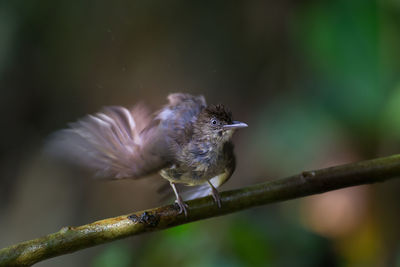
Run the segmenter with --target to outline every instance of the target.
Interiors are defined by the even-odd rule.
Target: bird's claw
[[[183,200],[180,196],[175,200],[175,202],[179,207],[179,212],[177,213],[181,214],[184,213],[185,217],[187,217],[188,210],[187,212],[187,210],[189,207]]]
[[[212,187],[212,194],[211,194],[218,207],[221,208],[221,200],[218,190],[214,187],[212,185],[211,189]]]

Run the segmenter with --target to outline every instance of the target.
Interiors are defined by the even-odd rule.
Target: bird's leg
[[[179,208],[179,213],[180,215],[183,211],[184,213],[187,218],[187,211],[188,205],[184,202],[182,198],[179,194],[176,188],[175,183],[171,182],[170,183],[170,184],[174,192],[176,197],[176,201],[174,201],[178,204]]]
[[[212,196],[213,198],[217,204],[220,209],[221,207],[221,199],[218,191],[209,180],[208,183],[210,186],[212,190]]]

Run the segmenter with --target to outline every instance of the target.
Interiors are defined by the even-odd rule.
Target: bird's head
[[[232,113],[222,104],[209,106],[201,111],[195,125],[197,129],[202,134],[215,141],[223,143],[229,140],[233,134],[236,129],[243,128],[249,126],[245,123],[241,122],[232,120]]]

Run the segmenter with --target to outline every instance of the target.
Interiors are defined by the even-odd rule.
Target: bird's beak
[[[238,121],[233,121],[233,123],[231,124],[225,125],[224,124],[223,129],[236,129],[248,127],[249,126],[245,123]]]

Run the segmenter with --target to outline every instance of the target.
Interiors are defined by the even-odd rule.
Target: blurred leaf
[[[12,64],[12,60],[11,59],[14,55],[15,50],[13,49],[16,44],[16,34],[18,27],[18,19],[15,15],[11,8],[7,8],[9,7],[3,3],[0,3],[0,37],[1,35],[0,42],[0,82],[3,77],[4,70]],[[2,93],[6,93],[6,90],[2,90]]]
[[[392,137],[400,138],[400,84],[392,93],[386,106],[383,113],[383,130],[386,135]]]
[[[381,241],[382,236],[381,229],[377,228],[377,226],[373,219],[370,219],[363,223],[351,236],[349,236],[345,239],[341,240],[340,248],[345,258],[347,263],[351,266],[375,266],[381,262],[380,255],[384,255],[383,251],[382,240]]]
[[[219,240],[223,235],[216,235],[215,232],[217,226],[213,229],[208,229],[213,224],[210,222],[198,222],[179,226],[165,231],[160,235],[155,236],[147,243],[140,261],[141,266],[220,266],[223,262],[227,262],[231,265],[230,261],[225,259],[220,252],[221,249]]]
[[[259,231],[252,223],[243,220],[245,216],[243,216],[232,222],[230,226],[229,232],[230,242],[226,245],[230,244],[233,249],[233,256],[239,258],[241,263],[245,263],[251,266],[270,266],[272,257],[271,250],[270,246],[272,245],[267,238],[264,233]]]
[[[94,259],[93,266],[96,267],[127,267],[132,266],[133,262],[131,248],[130,250],[128,246],[123,245],[121,242],[116,242],[118,243],[114,243],[107,246],[104,252]]]
[[[350,1],[340,0],[332,2],[314,2],[308,6],[303,6],[302,10],[293,22],[293,34],[304,50],[307,59],[318,74],[313,79],[312,85],[317,93],[317,100],[320,101],[338,117],[349,125],[361,127],[365,130],[370,128],[369,122],[376,119],[384,103],[386,95],[386,89],[382,87],[380,77],[382,70],[379,69],[378,28],[378,9],[376,1]]]
[[[269,166],[270,170],[279,171],[281,175],[288,175],[308,167],[309,165],[328,153],[331,153],[340,141],[342,128],[329,115],[324,108],[313,102],[299,97],[295,100],[289,100],[284,97],[276,99],[274,103],[265,108],[258,118],[258,128],[254,131],[257,136],[250,139],[255,141],[252,144],[259,153],[264,162],[269,162]],[[281,167],[284,163],[284,168]]]
[[[399,267],[400,267],[400,249],[398,249],[396,261],[396,265],[394,266]]]
[[[137,253],[137,259],[134,265],[141,266],[259,266],[318,266],[322,263],[332,263],[334,258],[331,253],[330,242],[300,227],[294,223],[283,222],[281,218],[270,212],[266,213],[261,211],[271,209],[258,209],[256,213],[251,211],[213,220],[188,224],[173,228],[152,236],[146,243],[142,245]]]

